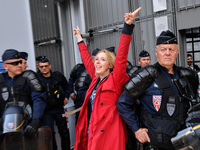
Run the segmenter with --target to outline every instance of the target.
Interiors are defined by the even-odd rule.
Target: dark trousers
[[[132,133],[132,132],[128,125],[126,125],[127,129],[128,140],[126,144],[126,150],[138,150],[137,143],[137,141],[135,137],[134,133]]]
[[[152,145],[148,143],[145,143],[143,144],[144,150],[170,150],[168,149],[158,148],[154,146],[150,146]],[[172,148],[172,150],[173,150],[173,149]]]
[[[64,109],[63,107],[61,108],[54,108],[47,110],[45,110],[43,123],[45,126],[49,126],[50,127],[52,131],[53,143],[53,150],[57,150],[57,147],[55,139],[54,122],[54,120],[58,129],[59,134],[61,138],[61,144],[62,150],[70,150],[70,142],[69,131],[67,127],[66,117],[62,117],[63,112],[64,114]]]

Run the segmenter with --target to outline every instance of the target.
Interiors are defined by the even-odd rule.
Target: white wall
[[[29,54],[28,61],[28,69],[36,70],[35,61],[34,47],[33,42],[33,38],[31,20],[29,4],[29,0],[0,0],[0,56],[2,56],[3,52],[7,49],[11,48],[16,49],[19,51],[24,51],[28,53]]]

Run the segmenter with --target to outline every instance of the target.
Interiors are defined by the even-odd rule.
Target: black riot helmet
[[[13,106],[7,107],[4,111],[2,117],[2,121],[3,133],[14,132],[22,132],[23,130],[23,128],[25,124],[25,113],[21,107],[14,105]]]

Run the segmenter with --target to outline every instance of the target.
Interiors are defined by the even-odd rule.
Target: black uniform
[[[131,107],[135,102],[138,96],[142,105],[142,110],[140,115],[140,119],[142,126],[148,129],[148,134],[151,140],[151,143],[153,146],[165,149],[173,149],[170,139],[175,136],[177,132],[185,127],[185,120],[187,116],[187,112],[189,108],[189,101],[183,97],[177,88],[174,81],[177,80],[181,82],[181,91],[189,97],[195,97],[196,95],[197,83],[195,87],[190,84],[199,80],[196,74],[190,70],[186,68],[178,68],[174,65],[175,74],[174,76],[170,76],[167,71],[167,69],[163,67],[158,64],[155,66],[148,66],[137,71],[137,74],[126,84],[125,89],[127,93],[123,93],[118,100],[117,105],[119,113],[126,122],[131,128],[133,132],[137,131],[139,128],[139,119],[131,108]]]
[[[77,108],[81,107],[84,101],[87,90],[88,89],[91,82],[91,79],[84,65],[82,64],[78,64],[76,65],[75,65],[70,74],[69,83],[69,84],[71,91],[72,94],[74,92],[76,96],[76,100],[74,102],[75,104],[75,108]],[[79,112],[77,112],[76,115],[76,121],[77,121],[79,114]]]
[[[33,129],[32,128],[34,125],[34,130],[38,128],[40,125],[40,119],[42,118],[46,104],[45,100],[46,98],[45,86],[44,85],[36,73],[30,70],[28,70],[19,75],[14,77],[12,80],[6,71],[6,73],[1,73],[0,76],[0,89],[1,93],[0,98],[0,116],[2,116],[2,114],[5,108],[6,104],[10,103],[11,102],[17,103],[18,102],[23,102],[24,106],[22,107],[29,107],[33,109],[29,111],[27,123],[32,126],[30,126],[26,129],[27,135],[31,135],[35,132],[28,132]],[[31,123],[31,124],[28,123],[32,122]]]
[[[61,144],[62,150],[70,150],[70,143],[69,132],[67,126],[66,118],[64,117],[63,119],[62,115],[65,111],[64,110],[63,104],[65,97],[68,98],[69,98],[69,90],[67,81],[63,74],[62,74],[59,72],[51,72],[51,76],[46,78],[46,77],[43,76],[41,72],[38,72],[39,75],[46,85],[47,95],[47,105],[45,110],[43,119],[43,123],[45,126],[49,126],[51,128],[53,137],[53,146],[54,150],[58,149],[57,148],[56,142],[54,136],[55,136],[54,125],[54,120],[55,120],[61,139]]]

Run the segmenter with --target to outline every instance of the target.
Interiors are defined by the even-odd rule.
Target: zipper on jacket
[[[13,101],[16,102],[16,100],[14,94],[14,90],[12,86],[11,89],[11,94],[13,98]]]
[[[47,90],[48,96],[50,99],[50,94],[49,83],[47,83]]]

